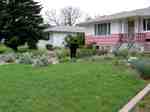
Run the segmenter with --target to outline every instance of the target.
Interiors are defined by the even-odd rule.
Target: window
[[[104,23],[102,24],[95,24],[95,35],[110,35],[110,23]]]
[[[144,19],[143,22],[143,27],[144,31],[150,31],[150,18],[148,19]]]

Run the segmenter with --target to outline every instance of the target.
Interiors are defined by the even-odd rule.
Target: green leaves
[[[19,45],[23,45],[25,43],[30,43],[28,44],[30,48],[36,48],[36,43],[37,43],[39,39],[45,38],[44,35],[44,29],[46,28],[43,24],[43,19],[40,14],[41,9],[42,9],[40,4],[37,2],[32,1],[34,0],[10,0],[7,4],[6,0],[2,0],[0,3],[0,11],[1,16],[0,19],[0,37],[2,34],[4,39],[5,37],[6,42],[4,43],[9,43],[9,47],[10,47],[14,46],[10,44],[14,44],[11,40],[13,39],[11,38],[17,37],[19,41],[18,40],[16,44],[18,48]],[[31,43],[32,41],[32,45]]]

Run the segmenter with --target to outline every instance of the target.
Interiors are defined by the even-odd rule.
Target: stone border
[[[147,86],[134,97],[120,110],[118,111],[121,112],[129,112],[135,107],[137,103],[143,99],[150,91],[150,84],[147,85]]]

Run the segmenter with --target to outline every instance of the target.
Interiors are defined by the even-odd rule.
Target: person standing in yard
[[[71,59],[74,58],[76,58],[76,54],[78,46],[78,44],[76,43],[72,43],[72,45],[71,43],[69,47],[70,49],[70,55]]]
[[[76,58],[77,49],[79,46],[79,44],[77,36],[68,35],[65,39],[66,45],[69,49],[70,51],[70,57],[71,59]]]

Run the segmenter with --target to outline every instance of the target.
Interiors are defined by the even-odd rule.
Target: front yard
[[[35,68],[30,65],[11,64],[9,65],[1,65],[0,68],[0,112],[116,112],[131,98],[145,86],[145,82],[138,77],[135,71],[130,70],[123,66],[119,66],[115,67],[112,63],[107,61],[108,62],[91,62],[75,63],[71,63],[52,65],[47,66],[49,67],[39,68]]]

